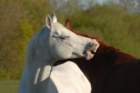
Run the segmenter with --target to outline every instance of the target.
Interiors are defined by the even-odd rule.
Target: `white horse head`
[[[91,55],[86,54],[86,50],[91,47],[93,48],[93,52],[96,52],[97,48],[98,48],[99,44],[94,38],[94,40],[89,38],[84,37],[76,34],[69,30],[57,21],[57,18],[54,14],[52,17],[48,16],[46,19],[46,25],[50,32],[48,45],[49,45],[50,50],[50,54],[54,57],[53,58],[57,60],[62,59],[72,58],[83,57],[87,57],[87,58]]]

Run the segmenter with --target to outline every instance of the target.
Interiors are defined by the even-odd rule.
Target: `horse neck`
[[[96,54],[95,55],[93,59],[93,62],[96,62],[98,64],[106,64],[108,65],[111,64],[109,65],[114,64],[118,64],[131,63],[137,61],[137,59],[131,55],[128,54],[123,52],[118,49],[115,48],[102,43],[101,42],[99,49],[98,49]]]
[[[54,61],[49,53],[49,49],[46,47],[40,46],[36,46],[40,44],[36,43],[32,43],[34,44],[30,46],[32,47],[29,47],[27,55],[26,65],[29,70],[36,70],[40,68],[41,69],[48,65],[51,66],[49,65],[53,65],[51,64],[55,62]]]
[[[53,62],[54,64],[55,59],[54,61],[52,57],[49,49],[50,49],[48,45],[45,43],[49,41],[45,41],[50,39],[48,39],[49,35],[48,37],[49,34],[49,31],[43,31],[39,33],[31,40],[31,41],[27,51],[28,51],[27,54],[27,64],[32,65],[36,65],[40,67],[40,66],[51,65]]]
[[[27,55],[25,67],[25,72],[24,70],[23,77],[23,81],[25,81],[27,80],[24,80],[24,78],[26,79],[27,77],[29,82],[27,84],[32,86],[33,81],[35,84],[39,82],[41,79],[42,81],[42,77],[44,73],[46,70],[47,68],[48,70],[48,75],[44,78],[47,78],[49,74],[50,67],[54,61],[49,53],[49,48],[46,44],[46,46],[42,45],[45,44],[46,42],[44,43],[43,36],[39,34],[41,36],[40,38],[37,34],[37,37],[33,38],[31,41],[27,51]]]

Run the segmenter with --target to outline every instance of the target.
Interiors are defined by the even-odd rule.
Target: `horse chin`
[[[94,56],[94,54],[90,51],[86,51],[86,60],[91,60]]]
[[[65,53],[65,55],[62,55],[62,54],[56,57],[60,60],[64,60],[71,59],[80,58],[84,58],[86,57],[82,54],[77,53],[73,52],[71,53],[67,54],[69,53]]]
[[[67,54],[69,53],[65,53],[57,55],[56,59],[57,58],[59,60],[66,59],[73,58],[73,57],[71,53]]]
[[[72,57],[70,58],[86,58],[84,59],[89,60],[93,59],[94,55],[95,54],[91,52],[93,51],[86,51],[86,53],[84,54],[73,53]]]

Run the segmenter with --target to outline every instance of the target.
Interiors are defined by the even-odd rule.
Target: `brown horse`
[[[100,44],[100,46],[95,54],[95,56],[89,61],[83,58],[75,59],[67,59],[74,61],[80,68],[89,80],[91,82],[92,88],[92,93],[140,93],[140,61],[136,58],[126,53],[120,51],[120,50],[108,45],[97,39]],[[69,19],[67,19],[66,23],[66,27],[72,30],[71,24]],[[79,33],[78,34],[95,39],[94,37]],[[58,64],[65,62],[67,60],[61,60]]]

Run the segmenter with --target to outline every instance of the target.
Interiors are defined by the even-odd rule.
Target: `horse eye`
[[[70,37],[71,36],[60,36],[59,38],[62,40],[64,40]]]

